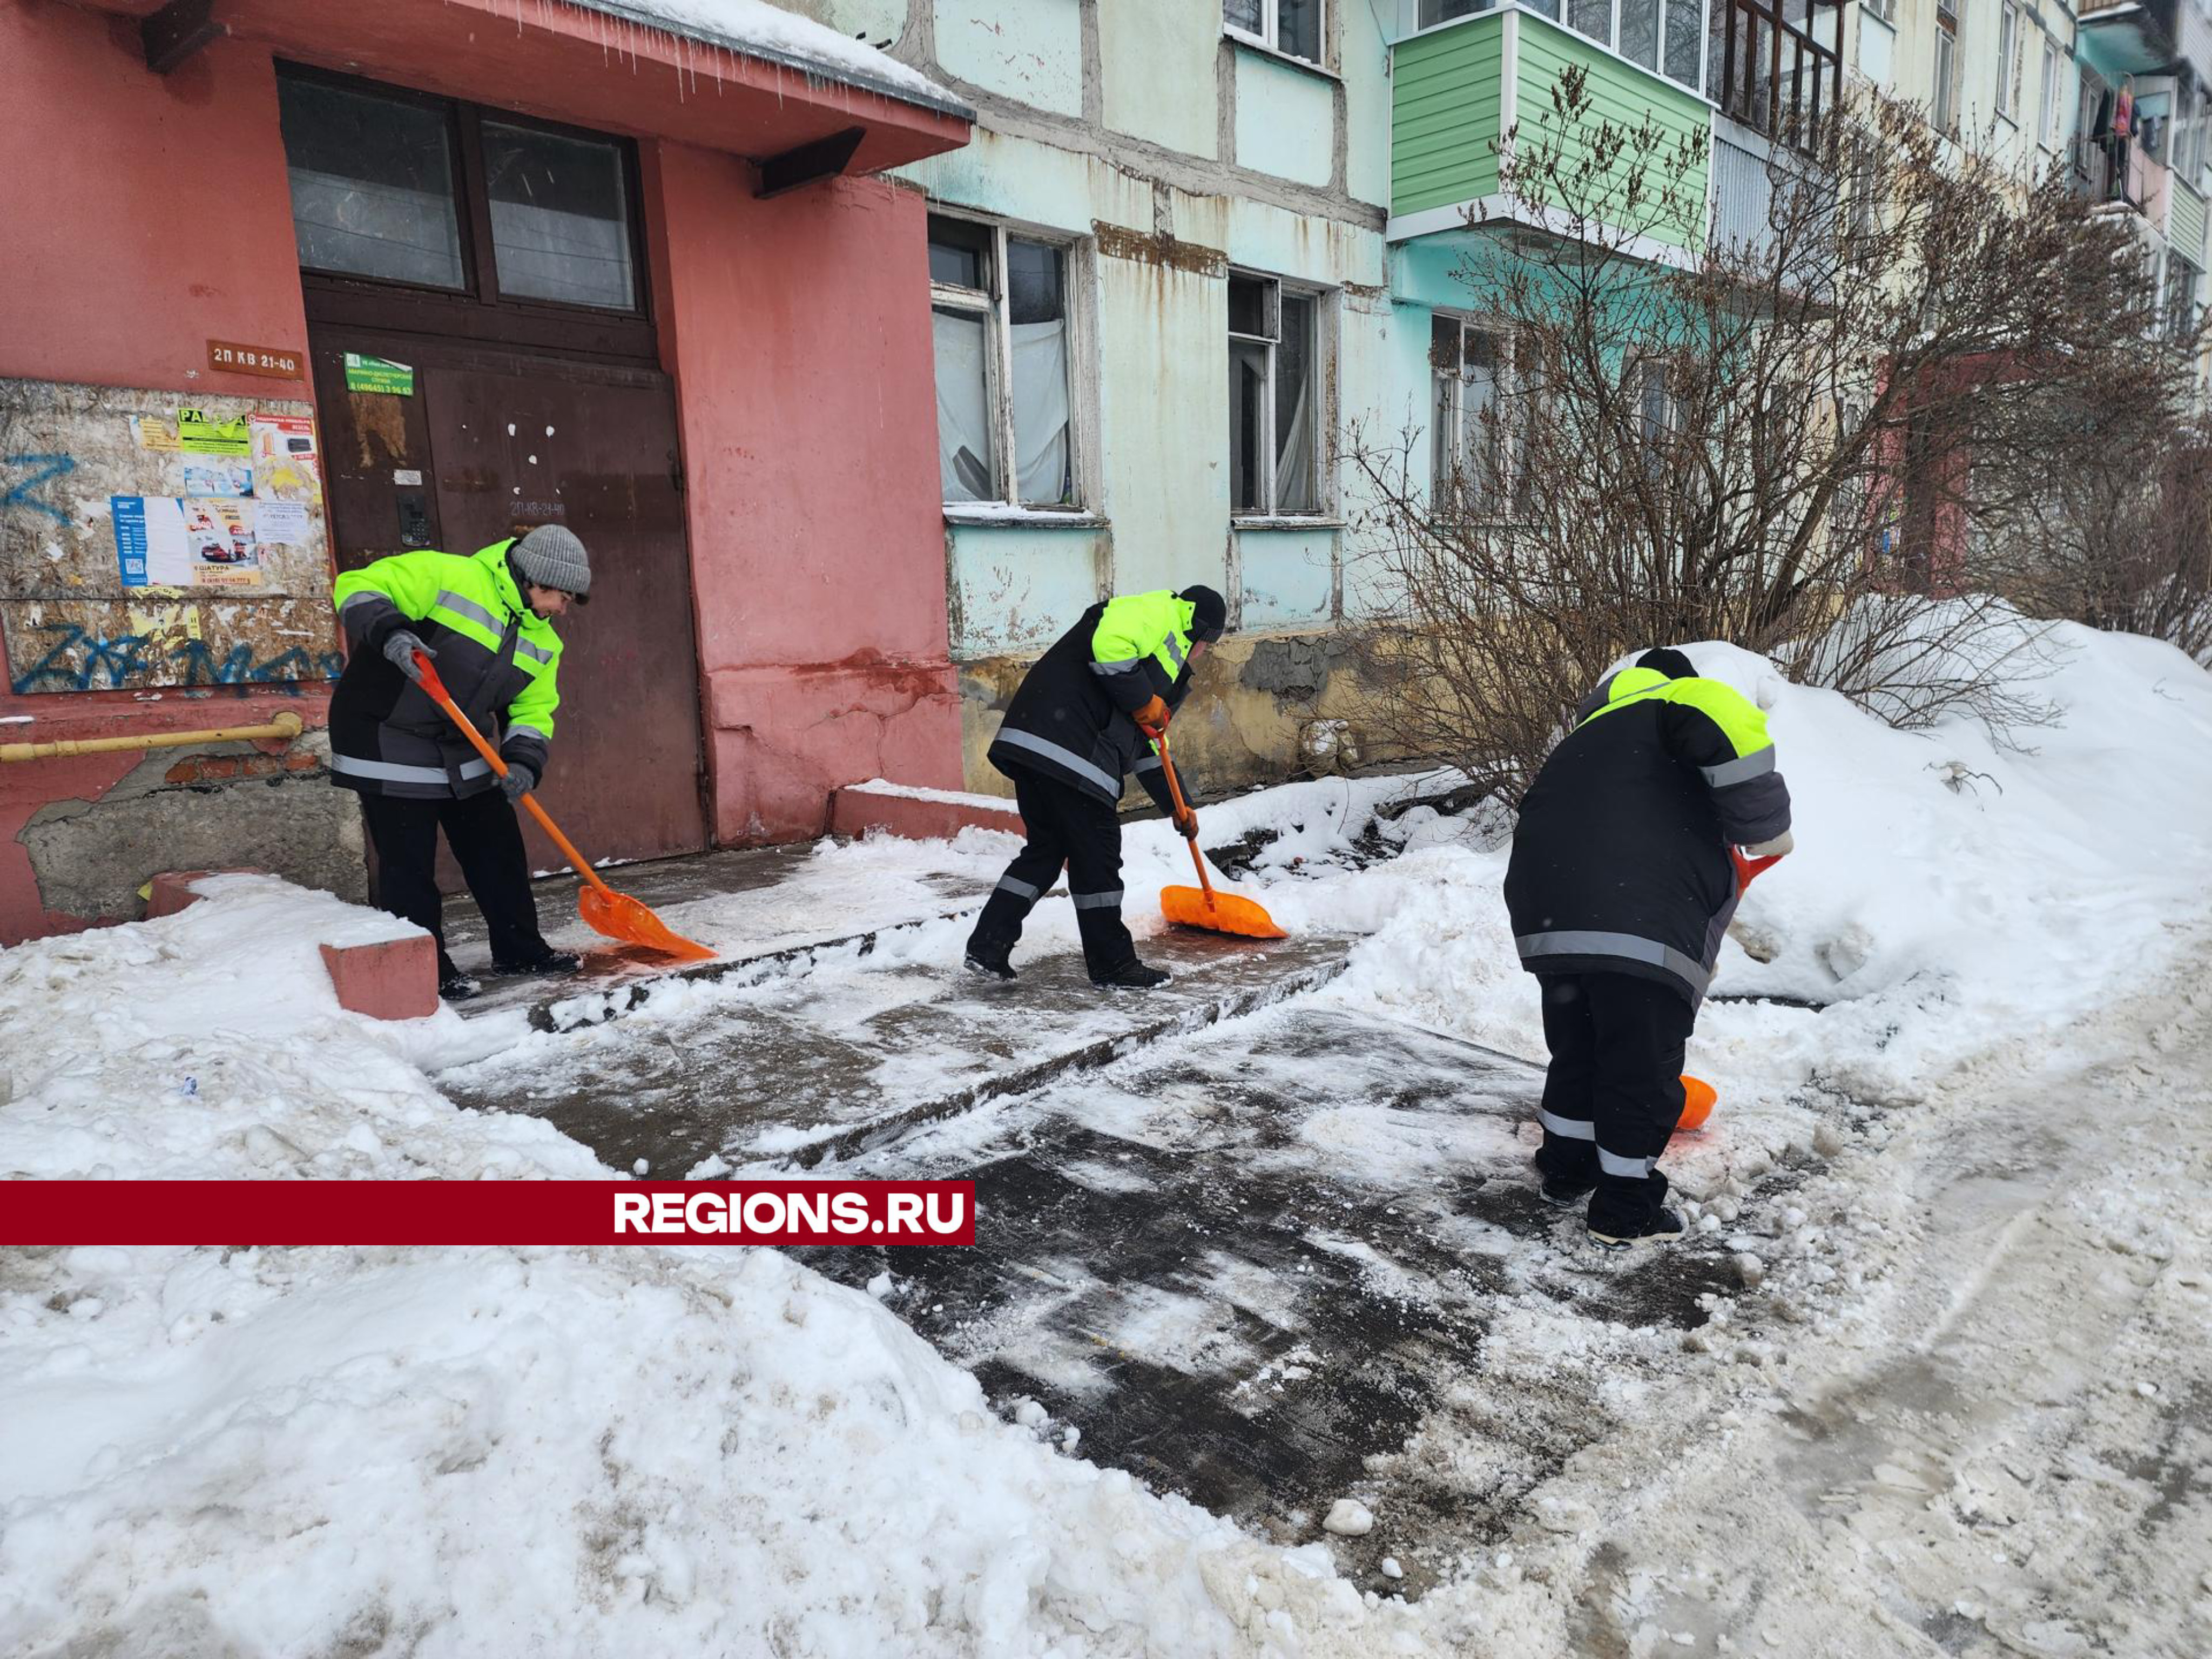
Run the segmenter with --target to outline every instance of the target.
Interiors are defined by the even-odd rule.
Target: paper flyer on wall
[[[186,453],[242,459],[249,454],[251,436],[247,417],[225,419],[193,408],[179,408],[177,418],[179,447]]]
[[[255,503],[250,500],[125,496],[110,498],[122,586],[240,589],[260,587],[263,580],[255,521]]]
[[[319,453],[312,417],[255,414],[250,421],[252,494],[264,503],[273,501],[319,507],[322,500]]]

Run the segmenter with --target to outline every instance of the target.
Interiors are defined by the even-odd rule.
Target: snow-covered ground
[[[2165,647],[2065,629],[2066,665],[2039,686],[2063,719],[2008,751],[1964,725],[1903,736],[1726,647],[1692,654],[1766,706],[1796,805],[1800,852],[1751,890],[1691,1056],[1723,1105],[1668,1161],[1744,1282],[1696,1332],[1652,1334],[1603,1388],[1612,1431],[1529,1490],[1510,1546],[1450,1563],[1412,1604],[1354,1585],[1323,1538],[1285,1549],[1089,1462],[1063,1436],[1008,1422],[883,1304],[765,1250],[70,1249],[0,1252],[0,1652],[952,1654],[2198,1653],[2212,1650],[2209,1299],[2212,1107],[2212,678]],[[538,1119],[454,1108],[430,1079],[520,1037],[511,1023],[374,1024],[335,1008],[313,948],[360,913],[252,878],[179,916],[0,952],[0,1176],[613,1176]],[[1388,826],[1403,855],[1361,868],[1348,849],[1401,781],[1298,784],[1206,810],[1208,843],[1274,830],[1248,884],[1293,930],[1362,933],[1345,975],[1310,999],[1540,1056],[1534,988],[1513,963],[1492,826],[1412,812]],[[840,878],[989,871],[1005,838],[970,833],[959,844],[824,848]],[[953,967],[961,927],[933,922],[875,956],[814,970],[852,976]],[[1129,888],[1188,878],[1179,840],[1156,823],[1129,834]],[[1494,1346],[1533,1369],[1565,1328],[1519,1312]],[[1447,1462],[1460,1452],[1447,1412],[1397,1455]],[[1060,905],[1041,914],[1031,949],[1066,951],[1073,932]],[[716,992],[690,988],[683,1017],[716,1018]]]

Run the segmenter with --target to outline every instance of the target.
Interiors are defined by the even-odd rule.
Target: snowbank
[[[1328,1654],[1480,1652],[1495,1659],[1566,1651],[1571,1607],[1504,1559],[1408,1607],[1359,1595],[1316,1546],[1286,1553],[1072,1456],[988,1412],[974,1378],[944,1364],[884,1308],[765,1250],[17,1250],[0,1263],[0,1649],[234,1653]],[[1693,1186],[1808,1134],[1814,1089],[1904,1103],[1981,1056],[2034,1048],[2171,962],[2186,929],[2202,927],[2212,852],[2212,678],[2161,646],[2066,629],[2067,665],[2042,685],[2065,721],[2008,752],[1964,724],[1905,736],[1724,646],[1693,647],[1693,659],[1765,705],[1796,805],[1800,852],[1752,889],[1691,1060],[1723,1093],[1714,1126],[1668,1160]],[[313,944],[360,913],[261,878],[230,878],[178,917],[0,952],[0,1176],[606,1176],[590,1155],[532,1118],[457,1110],[423,1077],[516,1033],[451,1017],[384,1026],[337,1009]],[[1348,854],[1398,781],[1323,781],[1205,809],[1212,844],[1262,825],[1279,831],[1247,884],[1291,927],[1369,931],[1330,997],[1534,1055],[1542,1053],[1533,981],[1518,970],[1502,902],[1497,826],[1409,813],[1391,832],[1413,850],[1364,870]],[[921,891],[933,869],[990,876],[1013,838],[973,830],[950,847],[846,847],[823,854],[823,881]],[[1129,889],[1188,878],[1181,838],[1154,823],[1127,836]],[[955,963],[962,927],[933,923],[841,973]],[[1557,1335],[1506,1312],[1491,1340],[1540,1355]],[[1071,912],[1041,909],[1030,949],[1073,945]],[[1827,1003],[1826,1011],[1725,1000],[1753,994]]]
[[[1678,1140],[1675,1162],[1692,1170],[1749,1145],[1773,1148],[1802,1134],[1806,1120],[1786,1102],[1809,1084],[1883,1104],[1914,1101],[1954,1069],[2005,1049],[2055,1042],[2076,1019],[2160,970],[2203,915],[2212,858],[2212,678],[2166,645],[2066,625],[2055,633],[2057,669],[2033,689],[2057,708],[2058,724],[2014,732],[2017,748],[2000,746],[1977,722],[1954,719],[1926,733],[1893,731],[1835,693],[1787,683],[1765,659],[1721,643],[1689,648],[1700,672],[1730,683],[1765,708],[1793,799],[1798,851],[1753,884],[1741,907],[1690,1052],[1691,1068],[1720,1087],[1723,1107],[1705,1135]],[[1519,970],[1500,890],[1507,849],[1461,842],[1422,849],[1358,877],[1265,893],[1278,917],[1374,928],[1332,994],[1539,1059],[1544,1052],[1534,981]],[[1740,1003],[1745,996],[1825,1005],[1820,1013],[1777,1002]]]
[[[767,1250],[331,1250],[246,1248],[11,1249],[0,1270],[0,1654],[77,1649],[185,1656],[395,1651],[435,1654],[1102,1655],[1426,1651],[1405,1607],[1375,1606],[1335,1575],[1324,1551],[1270,1548],[1190,1505],[1075,1458],[991,1412],[974,1376],[946,1364],[884,1307]],[[611,1176],[586,1151],[535,1119],[454,1109],[422,1074],[505,1037],[451,1015],[386,1025],[339,1011],[314,946],[389,921],[264,877],[210,880],[204,902],[159,921],[36,942],[0,952],[0,1026],[10,1033],[0,1093],[0,1177]]]

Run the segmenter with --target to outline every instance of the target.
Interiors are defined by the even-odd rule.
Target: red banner
[[[791,1244],[973,1245],[976,1234],[974,1182],[752,1181],[696,1183],[545,1181],[24,1181],[0,1183],[0,1245],[149,1244],[386,1245],[568,1245],[647,1243]]]

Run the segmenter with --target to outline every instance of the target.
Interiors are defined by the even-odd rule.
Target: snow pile
[[[1154,1498],[1126,1475],[1059,1455],[990,1413],[981,1389],[862,1291],[837,1287],[769,1250],[77,1250],[0,1267],[8,1409],[0,1413],[0,1647],[198,1655],[315,1653],[945,1655],[1419,1651],[1388,1639],[1405,1609],[1370,1609],[1318,1550],[1270,1550],[1181,1500]]]
[[[448,1009],[418,1022],[382,1023],[340,1010],[317,945],[370,942],[414,930],[388,916],[260,875],[204,878],[202,902],[160,921],[38,941],[0,952],[0,1024],[9,1035],[0,1064],[0,1177],[89,1178],[594,1176],[606,1173],[583,1149],[535,1119],[465,1117],[440,1097],[422,1073],[514,1040],[512,1025],[468,1026]]]
[[[1893,731],[1834,693],[1786,683],[1765,659],[1723,644],[1690,648],[1700,672],[1731,684],[1765,708],[1793,799],[1798,851],[1752,887],[1741,908],[1692,1049],[1692,1067],[1720,1086],[1726,1113],[1733,1084],[1771,1098],[1814,1079],[1869,1100],[1915,1099],[1942,1071],[2008,1046],[2044,1041],[2170,959],[2199,911],[2212,855],[2212,679],[2175,649],[2143,638],[2061,628],[2061,666],[2036,689],[2057,705],[2059,724],[2014,733],[2026,749],[2001,748],[1976,722],[1953,720],[1926,733]],[[1347,882],[1312,884],[1296,909],[1281,887],[1265,895],[1279,915],[1375,929],[1334,994],[1532,1056],[1544,1054],[1534,982],[1519,970],[1500,890],[1507,852],[1461,842],[1428,848]],[[1826,1005],[1820,1013],[1774,1003],[1731,1004],[1747,995]]]
[[[763,1249],[447,1250],[74,1248],[0,1253],[0,1653],[76,1649],[200,1656],[356,1651],[1041,1655],[1431,1652],[1414,1613],[1361,1596],[1316,1547],[1283,1552],[998,1419],[972,1375],[947,1364],[880,1303]],[[455,1109],[422,1076],[493,1038],[452,1016],[381,1025],[337,1009],[314,942],[392,929],[389,921],[264,877],[209,881],[204,902],[163,921],[27,944],[0,954],[0,1021],[10,1033],[0,1107],[0,1173],[11,1177],[594,1176],[613,1174],[537,1119]],[[1454,1629],[1552,1631],[1532,1595],[1455,1615]]]

